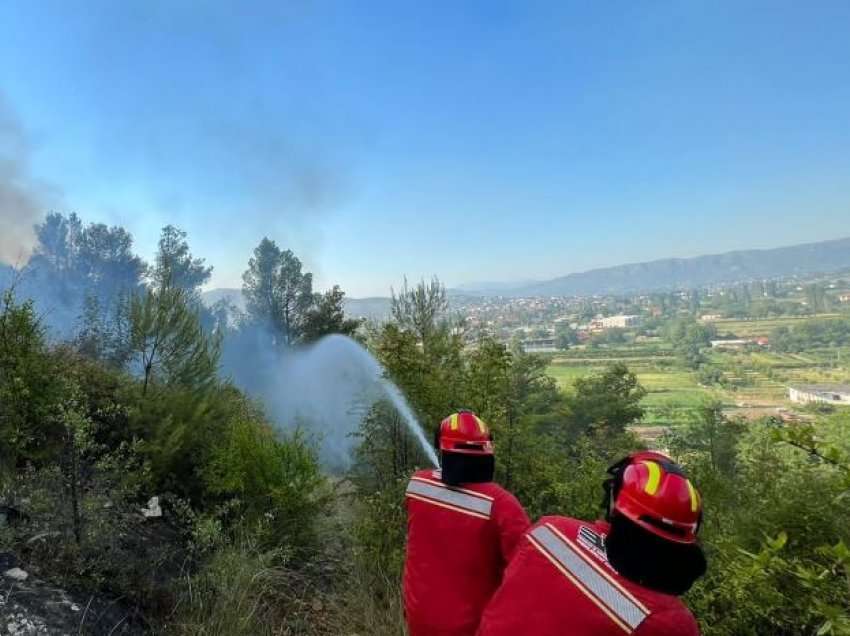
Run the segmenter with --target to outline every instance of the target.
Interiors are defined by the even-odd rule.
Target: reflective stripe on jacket
[[[426,470],[415,473],[409,482],[406,493],[406,506],[408,514],[408,532],[403,585],[406,618],[411,636],[471,636],[475,634],[483,609],[500,583],[505,568],[530,522],[522,507],[514,496],[493,482],[450,487],[441,481],[439,471]]]
[[[527,532],[505,574],[503,583],[484,612],[477,636],[504,636],[520,634],[531,636],[626,636],[700,636],[697,624],[685,605],[676,597],[645,588],[622,577],[608,563],[605,547],[608,524],[601,522],[591,523],[563,517],[544,517]]]

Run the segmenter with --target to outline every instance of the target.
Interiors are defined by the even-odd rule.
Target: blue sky
[[[188,230],[193,250],[215,265],[214,286],[237,286],[251,250],[264,234],[295,251],[316,274],[320,287],[338,282],[353,296],[384,294],[403,277],[440,276],[449,286],[471,281],[537,279],[626,262],[850,236],[850,3],[781,1],[443,2],[212,2],[8,0],[0,4],[0,98],[21,124],[30,142],[29,178],[51,185],[51,206],[131,229],[141,255],[151,256],[160,227],[169,222]]]

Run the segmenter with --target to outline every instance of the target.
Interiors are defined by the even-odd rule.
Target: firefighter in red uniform
[[[505,574],[504,581],[483,614],[478,636],[610,636],[628,634],[639,636],[699,636],[699,629],[693,616],[679,598],[705,572],[706,562],[697,541],[702,509],[699,494],[678,465],[660,453],[642,452],[633,454],[608,469],[612,479],[605,481],[607,522],[587,522],[559,516],[544,517],[527,532]]]
[[[441,457],[441,470],[421,470],[412,476],[406,491],[406,505],[408,516],[408,533],[403,583],[405,611],[410,636],[471,636],[475,634],[483,610],[500,583],[506,566],[530,522],[521,505],[514,496],[493,482],[494,458],[492,436],[485,424],[473,412],[461,411],[443,420],[437,433],[437,444]]]

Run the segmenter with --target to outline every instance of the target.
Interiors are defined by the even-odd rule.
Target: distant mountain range
[[[485,293],[498,295],[507,290],[535,285],[540,282],[539,280],[519,280],[521,281],[503,282],[493,282],[495,281],[481,282],[463,283],[458,285],[450,291],[455,294],[464,294],[471,293],[479,295]]]
[[[702,287],[742,281],[834,272],[850,267],[850,238],[833,240],[771,249],[739,251],[681,259],[674,258],[596,269],[535,283],[512,285],[487,283],[485,288],[466,285],[462,290],[465,294],[492,295],[519,297],[575,296],[601,294],[618,294]]]
[[[539,282],[508,283],[494,282],[462,285],[449,291],[450,297],[457,299],[472,296],[544,297],[555,296],[576,296],[600,294],[621,294],[701,287],[752,280],[799,276],[821,273],[830,273],[850,268],[850,238],[833,240],[771,249],[739,251],[681,259],[674,258],[596,269]],[[349,315],[379,320],[388,317],[390,309],[389,297],[345,298],[345,308]],[[240,289],[232,288],[216,288],[203,293],[203,301],[209,305],[226,298],[239,308],[245,307]],[[0,291],[8,286],[14,278],[14,269],[0,262]]]
[[[850,238],[840,239],[771,249],[739,251],[681,259],[674,258],[596,269],[544,281],[512,284],[495,282],[463,285],[449,291],[450,297],[489,296],[528,297],[573,296],[635,293],[711,286],[750,280],[780,278],[832,272],[850,268]],[[380,320],[389,316],[389,298],[375,297],[359,299],[346,298],[346,310],[350,315]],[[206,303],[211,304],[222,298],[227,298],[240,308],[244,305],[240,289],[214,289],[202,294]]]

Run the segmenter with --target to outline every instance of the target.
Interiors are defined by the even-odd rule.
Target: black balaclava
[[[494,455],[478,455],[448,452],[442,451],[441,455],[442,481],[449,485],[460,485],[466,483],[479,483],[492,481],[494,474]]]
[[[705,574],[707,566],[706,559],[699,544],[683,544],[670,541],[651,533],[620,514],[612,514],[611,519],[611,528],[606,540],[606,549],[609,562],[619,574],[636,583],[660,592],[673,595],[681,595],[688,591],[696,580]]]

